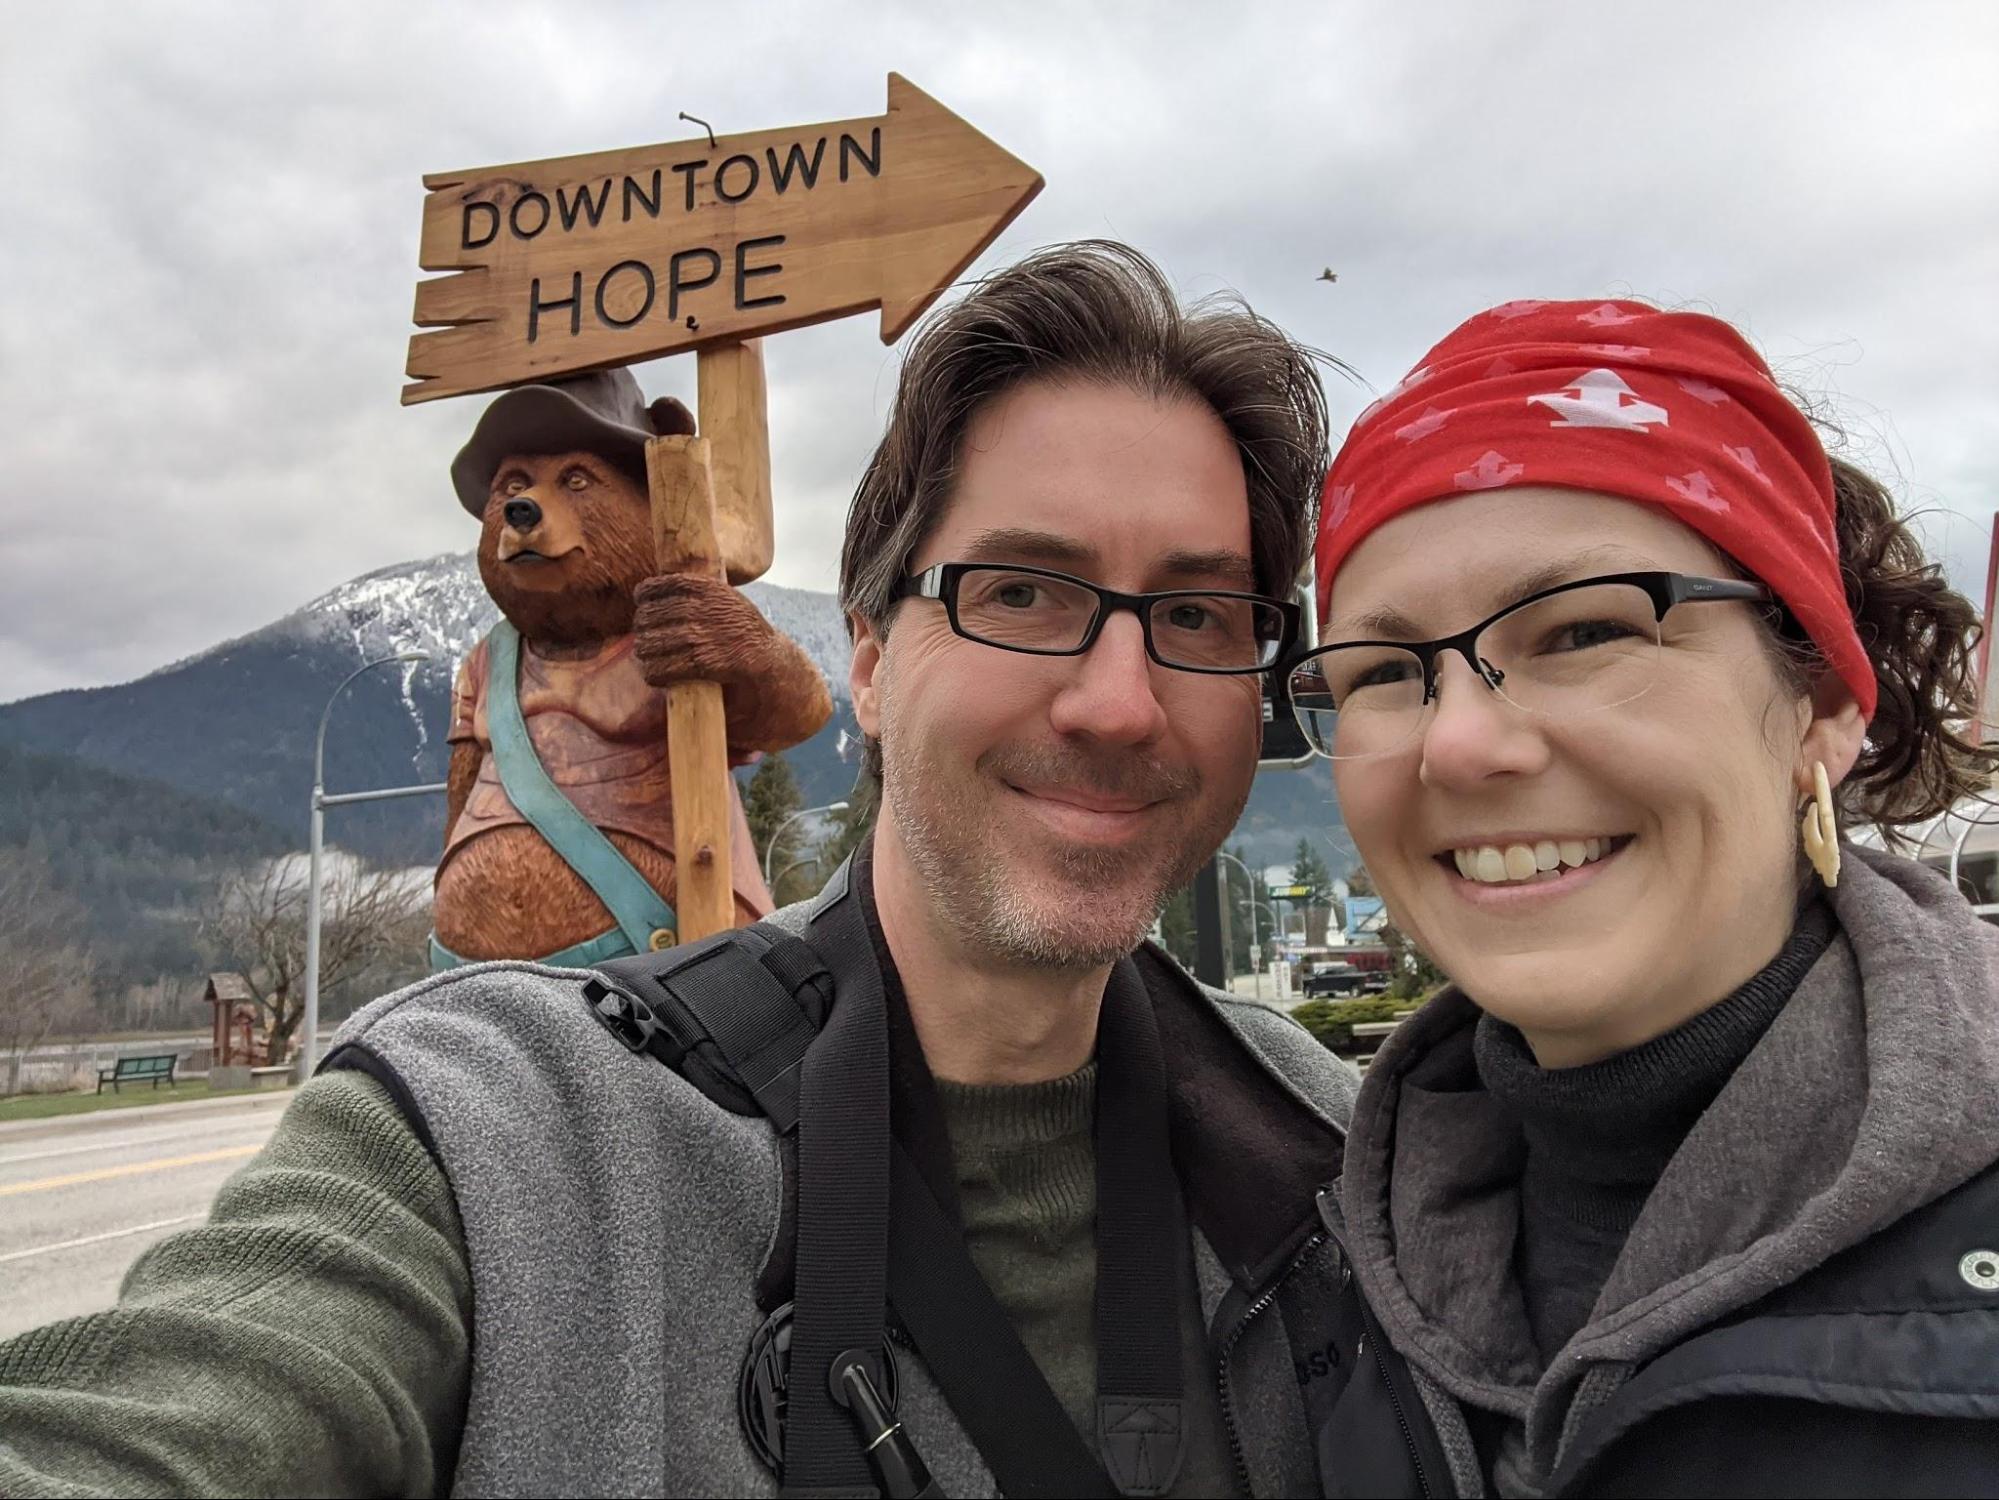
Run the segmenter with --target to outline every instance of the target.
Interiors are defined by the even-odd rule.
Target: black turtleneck
[[[1516,1268],[1532,1332],[1545,1360],[1550,1360],[1587,1323],[1599,1294],[1652,1188],[1691,1130],[1762,1036],[1829,943],[1837,924],[1822,900],[1806,905],[1788,941],[1774,960],[1728,997],[1657,1039],[1598,1062],[1568,1069],[1541,1069],[1518,1029],[1487,1014],[1479,1018],[1474,1052],[1482,1084],[1516,1117],[1525,1141]]]

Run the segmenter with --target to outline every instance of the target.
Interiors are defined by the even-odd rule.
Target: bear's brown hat
[[[510,454],[560,453],[575,450],[593,452],[640,476],[644,475],[644,446],[650,437],[693,434],[696,422],[683,402],[664,396],[648,404],[633,374],[620,367],[547,383],[523,386],[506,391],[484,410],[470,438],[451,463],[451,477],[460,502],[475,517],[483,517],[493,474],[500,460]]]

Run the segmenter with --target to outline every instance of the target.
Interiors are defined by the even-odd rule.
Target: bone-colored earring
[[[1803,824],[1803,841],[1808,858],[1827,887],[1836,888],[1841,859],[1832,793],[1823,762],[1814,762],[1814,797],[1806,806]]]

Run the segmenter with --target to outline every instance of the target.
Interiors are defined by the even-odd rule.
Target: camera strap
[[[638,955],[601,966],[618,986],[585,986],[597,1016],[634,1051],[651,1053],[709,1092],[704,1076],[722,1075],[716,1102],[743,1113],[763,1113],[780,1133],[796,1132],[798,1159],[794,1300],[784,1400],[781,1477],[785,1495],[875,1495],[880,1479],[862,1449],[842,1372],[857,1364],[869,1371],[873,1391],[888,1389],[880,1353],[887,1310],[892,1308],[1003,1493],[1013,1496],[1154,1496],[1168,1491],[1180,1469],[1185,1419],[1178,1302],[1188,1239],[1168,1134],[1164,1060],[1150,1000],[1134,963],[1119,961],[1107,986],[1099,1023],[1097,1131],[1096,1455],[1092,1454],[968,1254],[960,1225],[890,1127],[888,999],[860,896],[846,884],[866,867],[837,874],[803,941],[763,923],[663,954]]]

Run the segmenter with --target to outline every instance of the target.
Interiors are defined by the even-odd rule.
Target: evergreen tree
[[[879,785],[869,778],[861,776],[847,797],[848,809],[832,816],[816,850],[817,866],[811,870],[813,889],[819,888],[848,857],[873,827],[879,804]]]
[[[1161,914],[1159,921],[1162,945],[1182,967],[1191,972],[1196,962],[1197,946],[1193,912],[1192,887],[1188,886],[1173,893]]]
[[[1306,836],[1300,836],[1291,869],[1291,883],[1310,887],[1311,893],[1307,900],[1314,905],[1323,904],[1330,899],[1333,882],[1332,872]]]
[[[786,820],[803,808],[804,801],[794,773],[782,753],[765,754],[750,779],[743,796],[744,811],[759,860],[769,862],[773,868],[796,857],[797,825],[783,832],[783,845],[774,857],[771,853],[771,844]]]
[[[763,868],[768,870],[774,903],[781,907],[814,894],[820,882],[814,878],[820,862],[813,851],[811,823],[806,820],[789,821],[804,808],[804,795],[791,768],[779,753],[765,755],[744,796],[745,813]]]
[[[1333,914],[1333,877],[1329,868],[1307,837],[1300,836],[1291,870],[1291,884],[1308,887],[1309,895],[1298,899],[1297,907],[1304,913],[1307,943],[1317,944],[1325,942],[1327,922]]]
[[[1446,976],[1411,939],[1392,924],[1384,922],[1380,930],[1380,937],[1391,958],[1391,979],[1386,993],[1391,999],[1412,1000],[1424,998],[1446,982]]]

